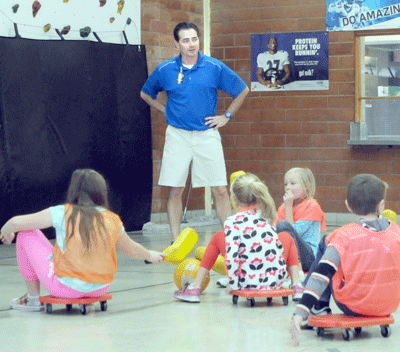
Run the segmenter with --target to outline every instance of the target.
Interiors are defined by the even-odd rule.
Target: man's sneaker
[[[317,315],[322,316],[330,314],[332,314],[332,312],[329,306],[325,306],[319,309],[316,309],[314,305],[310,311],[310,315]],[[301,329],[313,329],[313,327],[308,324],[308,319],[301,322]]]
[[[220,288],[224,288],[228,286],[229,284],[229,278],[227,277],[226,277],[219,279],[217,282],[217,286],[222,287]]]
[[[186,283],[183,289],[175,291],[174,293],[174,297],[180,300],[182,300],[188,302],[196,303],[200,303],[200,295],[201,291],[200,288],[193,288],[192,284]]]
[[[294,290],[294,294],[292,298],[293,301],[297,302],[301,300],[303,294],[304,288],[301,284],[294,284],[296,285],[292,285],[291,288],[292,289]]]

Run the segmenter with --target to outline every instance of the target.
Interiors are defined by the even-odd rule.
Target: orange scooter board
[[[41,296],[39,299],[40,302],[46,304],[46,313],[52,313],[52,304],[66,305],[68,313],[72,308],[72,304],[79,304],[80,308],[81,314],[85,315],[87,312],[86,306],[93,303],[100,302],[102,312],[107,310],[107,301],[112,299],[112,295],[108,293],[100,297],[87,297],[70,299],[66,298],[58,298],[50,295],[48,296]]]
[[[312,326],[317,328],[317,335],[320,336],[324,334],[324,328],[341,328],[342,330],[343,338],[346,340],[350,340],[354,337],[354,333],[349,329],[354,328],[357,334],[361,332],[361,328],[367,326],[372,326],[379,325],[381,328],[381,333],[384,338],[390,336],[391,332],[389,325],[393,324],[394,320],[393,316],[377,317],[371,317],[367,316],[359,317],[349,316],[342,314],[327,314],[329,315],[317,316],[308,316],[308,325]]]
[[[255,304],[255,297],[266,298],[268,303],[271,303],[273,297],[282,297],[283,303],[284,305],[288,305],[288,296],[294,295],[294,289],[281,288],[280,289],[266,290],[235,290],[231,291],[232,298],[233,304],[237,304],[238,296],[247,298],[248,304],[253,308]]]

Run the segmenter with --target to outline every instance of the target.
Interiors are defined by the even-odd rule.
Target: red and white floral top
[[[224,229],[226,245],[226,255],[225,262],[232,290],[246,289],[255,290],[267,290],[280,288],[287,272],[286,264],[283,255],[283,248],[277,234],[268,222],[261,217],[261,211],[254,208],[241,210],[236,214],[227,218]]]

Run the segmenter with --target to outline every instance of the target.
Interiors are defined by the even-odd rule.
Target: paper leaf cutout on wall
[[[41,5],[39,1],[34,1],[32,5],[32,9],[33,17],[37,17],[36,16],[41,7]]]
[[[111,17],[110,19],[110,23],[113,23],[115,21],[115,17]]]
[[[64,3],[68,3],[70,1],[68,0],[63,0]]]
[[[106,4],[106,0],[100,0],[100,7],[102,7]]]
[[[126,22],[127,25],[130,25],[132,21],[131,18],[128,18]]]
[[[71,26],[67,25],[69,26],[66,26],[62,29],[61,34],[63,35],[67,35],[69,32],[71,28]]]
[[[19,6],[19,4],[15,4],[12,8],[14,14],[17,13]]]
[[[118,3],[118,11],[116,11],[120,14],[122,14],[122,12],[124,5],[125,1],[124,0],[120,0]]]
[[[91,32],[91,29],[88,25],[87,27],[81,28],[80,31],[80,35],[83,39],[84,38],[89,36]]]
[[[51,28],[51,24],[46,24],[43,28],[45,32],[48,32]]]

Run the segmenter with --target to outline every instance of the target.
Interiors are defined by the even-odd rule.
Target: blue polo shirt
[[[199,58],[196,64],[190,69],[186,68],[182,64],[180,55],[159,65],[149,77],[142,89],[145,93],[156,99],[158,93],[165,90],[167,95],[166,116],[166,122],[173,127],[189,130],[205,130],[210,128],[205,123],[205,117],[216,116],[217,106],[218,89],[235,98],[247,87],[246,83],[232,70],[221,61],[199,53]],[[184,75],[184,79],[182,84],[177,84],[177,78],[181,68]]]

